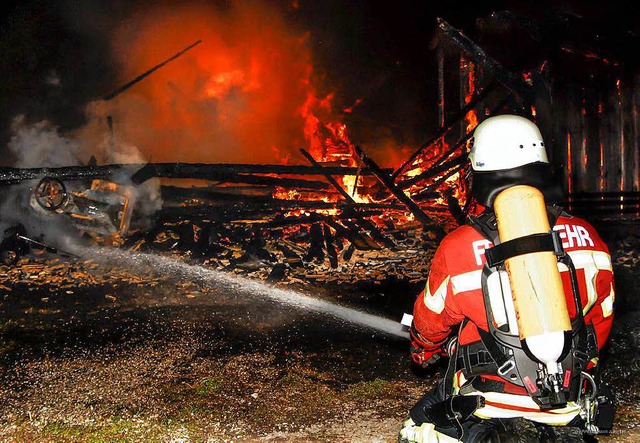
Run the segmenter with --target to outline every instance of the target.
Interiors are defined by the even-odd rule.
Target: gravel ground
[[[67,264],[48,257],[33,257],[21,265],[31,265],[4,290],[0,306],[0,441],[212,441],[239,441],[395,442],[397,430],[409,406],[443,374],[442,366],[421,372],[409,365],[407,340],[280,302],[261,293],[259,288],[218,285],[214,280],[143,263],[101,259],[98,254],[89,261],[79,259]],[[639,237],[619,234],[610,236],[618,281],[618,311],[604,369],[618,401],[617,425],[613,435],[599,441],[640,441],[640,365],[637,358],[640,342],[640,322],[638,318]],[[350,288],[336,283],[329,287],[304,287],[325,301],[336,301],[396,320],[409,308],[417,288],[407,285]],[[16,269],[1,268],[0,275],[11,275]],[[50,268],[58,266],[54,284]]]

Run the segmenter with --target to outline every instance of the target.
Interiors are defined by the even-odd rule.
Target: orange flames
[[[337,113],[334,93],[320,93],[307,34],[296,29],[272,3],[243,0],[231,0],[222,7],[197,1],[155,7],[122,23],[113,35],[113,51],[118,64],[119,84],[125,84],[195,41],[203,42],[111,100],[93,105],[94,120],[83,132],[107,138],[106,116],[112,117],[116,149],[121,151],[136,148],[142,153],[139,161],[207,163],[307,163],[298,152],[302,146],[320,163],[361,168],[354,144],[342,116],[352,112],[361,100]],[[344,190],[358,203],[374,202],[373,177],[346,176],[338,179]],[[443,141],[425,151],[404,174],[405,178],[420,174],[435,162],[450,147]],[[275,198],[335,201],[344,200],[338,193],[315,193],[279,189],[274,194]],[[385,154],[384,166],[398,166],[415,148],[402,148],[391,141],[377,148]],[[476,87],[476,69],[472,62],[460,67],[465,82],[462,86],[466,104],[473,98]],[[442,174],[430,179],[439,180],[458,197],[462,186],[459,174]],[[471,132],[478,122],[476,111],[472,109],[465,117],[466,130]],[[425,185],[424,180],[405,190],[409,195],[419,192]],[[296,9],[295,1],[288,7]],[[114,161],[113,156],[103,161]]]
[[[165,66],[106,104],[104,113],[112,115],[117,138],[140,149],[145,160],[155,161],[267,163],[291,162],[300,147],[309,147],[314,156],[322,150],[322,140],[309,138],[311,134],[334,130],[330,136],[340,138],[344,129],[322,128],[321,121],[332,121],[331,98],[317,99],[307,34],[294,31],[281,12],[263,2],[233,1],[224,10],[202,3],[183,3],[169,7],[157,7],[124,23],[115,31],[113,48],[120,67],[120,84],[129,81],[196,40],[203,40],[201,44]]]
[[[466,105],[470,103],[476,91],[476,73],[475,64],[470,61],[465,61],[461,58],[461,72],[466,72],[466,85],[465,85],[466,92],[464,100],[464,104]],[[473,130],[477,126],[478,122],[477,114],[476,110],[470,110],[465,117],[466,125],[466,131],[467,133]]]
[[[318,162],[357,167],[354,143],[349,138],[347,128],[334,111],[334,94],[320,95],[317,91],[307,34],[293,31],[281,12],[264,3],[235,0],[224,11],[200,2],[168,7],[158,7],[124,23],[115,31],[113,48],[120,65],[120,84],[131,80],[194,41],[203,40],[200,44],[95,110],[94,128],[87,132],[104,134],[108,132],[104,125],[106,115],[112,116],[116,139],[123,145],[134,146],[142,152],[140,161],[214,163],[302,163],[298,148],[305,147]],[[358,194],[355,177],[344,177],[342,185],[358,203],[370,200]]]

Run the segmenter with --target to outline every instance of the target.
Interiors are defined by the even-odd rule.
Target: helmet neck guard
[[[492,208],[495,197],[502,191],[510,187],[518,185],[527,185],[532,186],[538,189],[543,193],[545,200],[548,204],[557,203],[561,203],[564,199],[564,192],[551,173],[550,167],[548,163],[536,162],[510,169],[483,172],[475,171],[472,174],[473,179],[471,187],[471,193],[480,205]]]

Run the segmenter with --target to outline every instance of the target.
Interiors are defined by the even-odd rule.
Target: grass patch
[[[58,422],[54,422],[52,423],[48,423],[42,430],[42,434],[46,437],[55,437],[65,439],[74,439],[83,435],[86,428],[78,426],[68,425]]]
[[[122,419],[114,419],[100,426],[87,426],[66,424],[62,422],[51,422],[41,429],[37,438],[29,438],[24,441],[37,441],[61,443],[73,442],[92,443],[98,443],[156,441],[170,441],[174,439],[190,439],[198,436],[204,438],[200,429],[193,424],[179,420],[169,419],[161,421],[148,422],[144,424]]]
[[[202,379],[196,384],[195,389],[195,393],[199,396],[205,397],[209,397],[216,396],[221,393],[224,385],[224,381],[223,377],[219,376],[209,377]]]
[[[359,382],[349,387],[347,391],[347,397],[358,400],[363,399],[374,399],[383,396],[387,394],[387,387],[389,386],[389,382],[378,378],[374,379],[376,380]]]
[[[53,422],[46,425],[41,431],[41,435],[46,438],[50,438],[56,441],[64,442],[71,441],[75,442],[80,441],[90,443],[106,443],[115,441],[124,442],[140,440],[136,430],[136,424],[132,422],[124,420],[116,420],[99,427],[93,426],[72,425],[59,422]]]

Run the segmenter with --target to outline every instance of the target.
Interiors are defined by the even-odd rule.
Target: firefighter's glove
[[[417,364],[424,368],[434,364],[441,358],[439,357],[446,355],[442,349],[442,343],[435,343],[422,336],[413,325],[410,329],[411,346],[410,350],[413,361]]]
[[[423,368],[427,368],[429,366],[434,364],[439,361],[442,355],[442,351],[439,349],[432,351],[427,351],[423,349],[416,347],[412,343],[411,350],[411,355],[414,362],[419,365]]]

